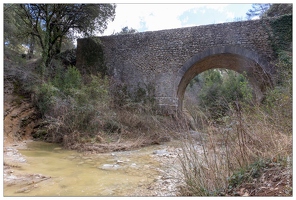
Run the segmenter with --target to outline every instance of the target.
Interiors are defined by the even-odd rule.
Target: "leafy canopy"
[[[16,27],[22,22],[22,31],[18,33],[25,37],[31,37],[37,39],[42,49],[42,55],[44,63],[47,67],[53,55],[61,52],[62,41],[66,37],[75,38],[79,36],[85,37],[94,35],[97,33],[103,33],[109,22],[114,20],[116,4],[7,4],[6,6],[5,14]],[[9,12],[13,12],[16,19],[12,22]]]

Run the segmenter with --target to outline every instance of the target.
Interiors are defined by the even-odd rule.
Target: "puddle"
[[[16,185],[4,186],[4,196],[128,196],[135,193],[139,187],[146,187],[153,182],[155,178],[159,175],[159,170],[160,164],[152,158],[153,151],[162,148],[159,146],[153,146],[133,151],[107,153],[103,154],[84,155],[75,151],[63,150],[59,145],[41,142],[32,142],[27,145],[28,149],[18,150],[25,158],[28,162],[20,164],[19,168],[14,169],[15,173],[19,172],[23,174],[41,174],[45,176],[50,176],[51,178],[35,184],[33,189],[22,192],[17,192],[24,186]]]

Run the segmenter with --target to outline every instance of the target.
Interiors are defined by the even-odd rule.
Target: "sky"
[[[139,32],[152,31],[186,27],[203,25],[220,23],[237,21],[238,20],[246,20],[246,14],[252,7],[252,3],[236,4],[229,4],[225,3],[221,4],[213,3],[209,4],[189,3],[161,3],[163,4],[156,3],[146,4],[142,3],[138,4],[132,3],[124,3],[126,4],[117,3],[115,20],[109,23],[108,27],[105,31],[103,35],[110,35],[121,31],[125,26],[135,29]]]

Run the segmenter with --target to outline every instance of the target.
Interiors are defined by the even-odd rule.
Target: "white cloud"
[[[227,11],[226,14],[227,18],[233,19],[235,16],[233,12],[231,12]]]
[[[228,4],[209,4],[205,6],[207,7],[206,8],[215,10],[219,12],[224,12],[225,8],[227,5]]]
[[[210,10],[212,12],[213,10],[217,12],[222,13],[229,19],[233,19],[235,17],[234,13],[227,10],[228,4],[121,4],[117,4],[115,20],[109,23],[108,28],[103,35],[109,35],[115,32],[120,32],[122,28],[128,26],[129,28],[133,28],[139,31],[151,31],[176,28],[182,27],[182,22],[180,17],[184,12],[189,11],[193,13],[204,13]],[[184,16],[183,23],[190,20]],[[193,26],[199,24],[192,24]],[[220,23],[221,19],[218,19]]]
[[[181,27],[181,22],[179,16],[183,13],[188,10],[195,9],[204,6],[203,4],[117,4],[115,20],[109,23],[108,28],[103,35],[109,35],[115,32],[120,32],[123,27],[127,26],[134,29],[139,30],[143,27],[143,22],[145,23],[147,30],[145,31],[150,31],[166,29],[175,28]]]
[[[189,18],[187,15],[181,22],[184,24],[188,22]]]
[[[230,20],[234,18],[235,16],[236,15],[232,12],[231,12],[228,10],[227,9],[228,4],[210,4],[206,6],[206,9],[212,9],[220,13],[222,13],[226,16],[227,20]],[[217,20],[219,21],[215,22],[216,23],[222,23],[225,21]]]

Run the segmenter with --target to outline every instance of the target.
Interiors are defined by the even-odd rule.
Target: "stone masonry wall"
[[[178,99],[176,95],[177,90],[175,82],[177,80],[178,72],[187,61],[193,56],[212,48],[223,47],[239,47],[255,53],[268,62],[273,59],[273,52],[269,38],[269,34],[271,34],[270,19],[259,20],[235,22],[183,28],[123,35],[116,35],[99,37],[103,49],[105,61],[108,71],[115,79],[128,85],[131,91],[140,85],[151,84],[155,85],[155,96],[159,105],[176,107],[178,103]],[[78,42],[77,52],[79,47],[79,40]]]

